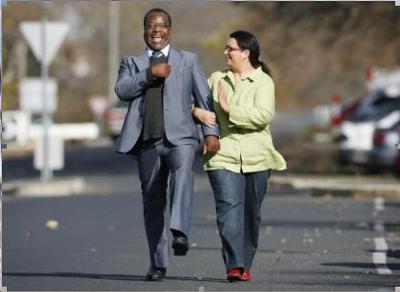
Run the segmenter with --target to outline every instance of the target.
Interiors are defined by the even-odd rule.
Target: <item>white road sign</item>
[[[57,91],[58,87],[56,81],[53,79],[48,79],[46,87],[46,101],[44,101],[43,94],[43,81],[39,78],[25,78],[20,81],[19,92],[20,106],[23,111],[31,113],[38,114],[42,113],[44,108],[44,102],[46,102],[47,113],[53,114],[57,108]]]
[[[69,24],[64,22],[45,22],[44,24],[41,22],[23,22],[20,24],[20,28],[25,38],[32,50],[36,58],[47,65],[51,63],[52,60],[59,48],[69,29]],[[42,25],[44,25],[45,38],[46,42],[45,44],[46,52],[44,60],[42,54],[43,49],[42,46],[44,42],[42,39]]]

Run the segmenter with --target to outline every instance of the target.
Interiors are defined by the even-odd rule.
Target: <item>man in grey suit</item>
[[[171,19],[168,13],[162,9],[156,8],[148,11],[144,18],[144,37],[147,47],[141,54],[122,58],[115,90],[119,99],[130,102],[120,137],[117,143],[117,152],[137,154],[142,193],[144,220],[150,255],[150,268],[146,276],[147,280],[160,280],[165,277],[168,260],[168,227],[174,236],[172,246],[176,255],[185,255],[189,247],[188,240],[190,225],[194,175],[193,166],[196,151],[199,146],[199,134],[191,113],[193,105],[208,110],[212,110],[212,100],[210,90],[196,54],[174,48],[169,44],[171,33]],[[211,128],[201,125],[204,136],[203,153],[219,151],[218,127]],[[170,194],[170,222],[168,226],[165,217],[168,183]]]

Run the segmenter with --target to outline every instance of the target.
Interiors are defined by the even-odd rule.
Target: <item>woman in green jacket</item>
[[[270,124],[274,116],[275,104],[274,84],[267,66],[259,60],[259,44],[254,35],[245,31],[236,31],[231,34],[224,51],[227,66],[227,70],[214,72],[209,78],[209,82],[214,99],[214,109],[220,129],[220,149],[215,155],[205,155],[204,169],[207,171],[214,194],[216,206],[218,231],[222,242],[222,254],[226,267],[228,281],[248,281],[251,277],[250,271],[252,263],[258,244],[258,237],[261,219],[261,205],[267,189],[267,183],[271,170],[286,170],[286,163],[282,156],[274,149],[270,129]]]

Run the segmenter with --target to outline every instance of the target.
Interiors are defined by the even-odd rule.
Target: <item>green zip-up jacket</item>
[[[215,155],[207,154],[204,159],[204,170],[224,169],[238,173],[242,172],[244,173],[261,171],[269,169],[280,170],[286,169],[286,162],[280,153],[276,151],[273,145],[270,129],[270,124],[274,116],[275,108],[275,101],[274,84],[270,76],[263,72],[259,66],[252,75],[245,79],[236,81],[232,72],[228,70],[214,72],[208,80],[213,96],[214,108],[220,129],[220,142],[221,148]],[[225,113],[219,105],[218,96],[218,84],[221,79],[222,81],[229,105],[229,114]]]

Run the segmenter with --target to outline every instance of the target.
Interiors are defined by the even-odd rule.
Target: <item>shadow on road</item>
[[[134,275],[112,274],[100,274],[82,273],[60,272],[53,273],[3,273],[4,276],[25,277],[52,277],[73,278],[77,278],[98,279],[107,280],[130,281],[143,281],[148,282],[144,275]],[[228,281],[224,279],[220,279],[205,277],[206,278],[195,277],[181,276],[183,277],[175,276],[168,276],[164,279],[169,280],[186,281],[201,282],[205,282],[224,283]]]
[[[321,265],[326,266],[337,266],[355,268],[361,268],[374,269],[375,267],[376,266],[372,263],[356,263],[348,262],[350,263],[344,262],[339,262],[337,263],[321,263]],[[390,264],[390,263],[386,265],[392,270],[400,270],[400,264]]]

